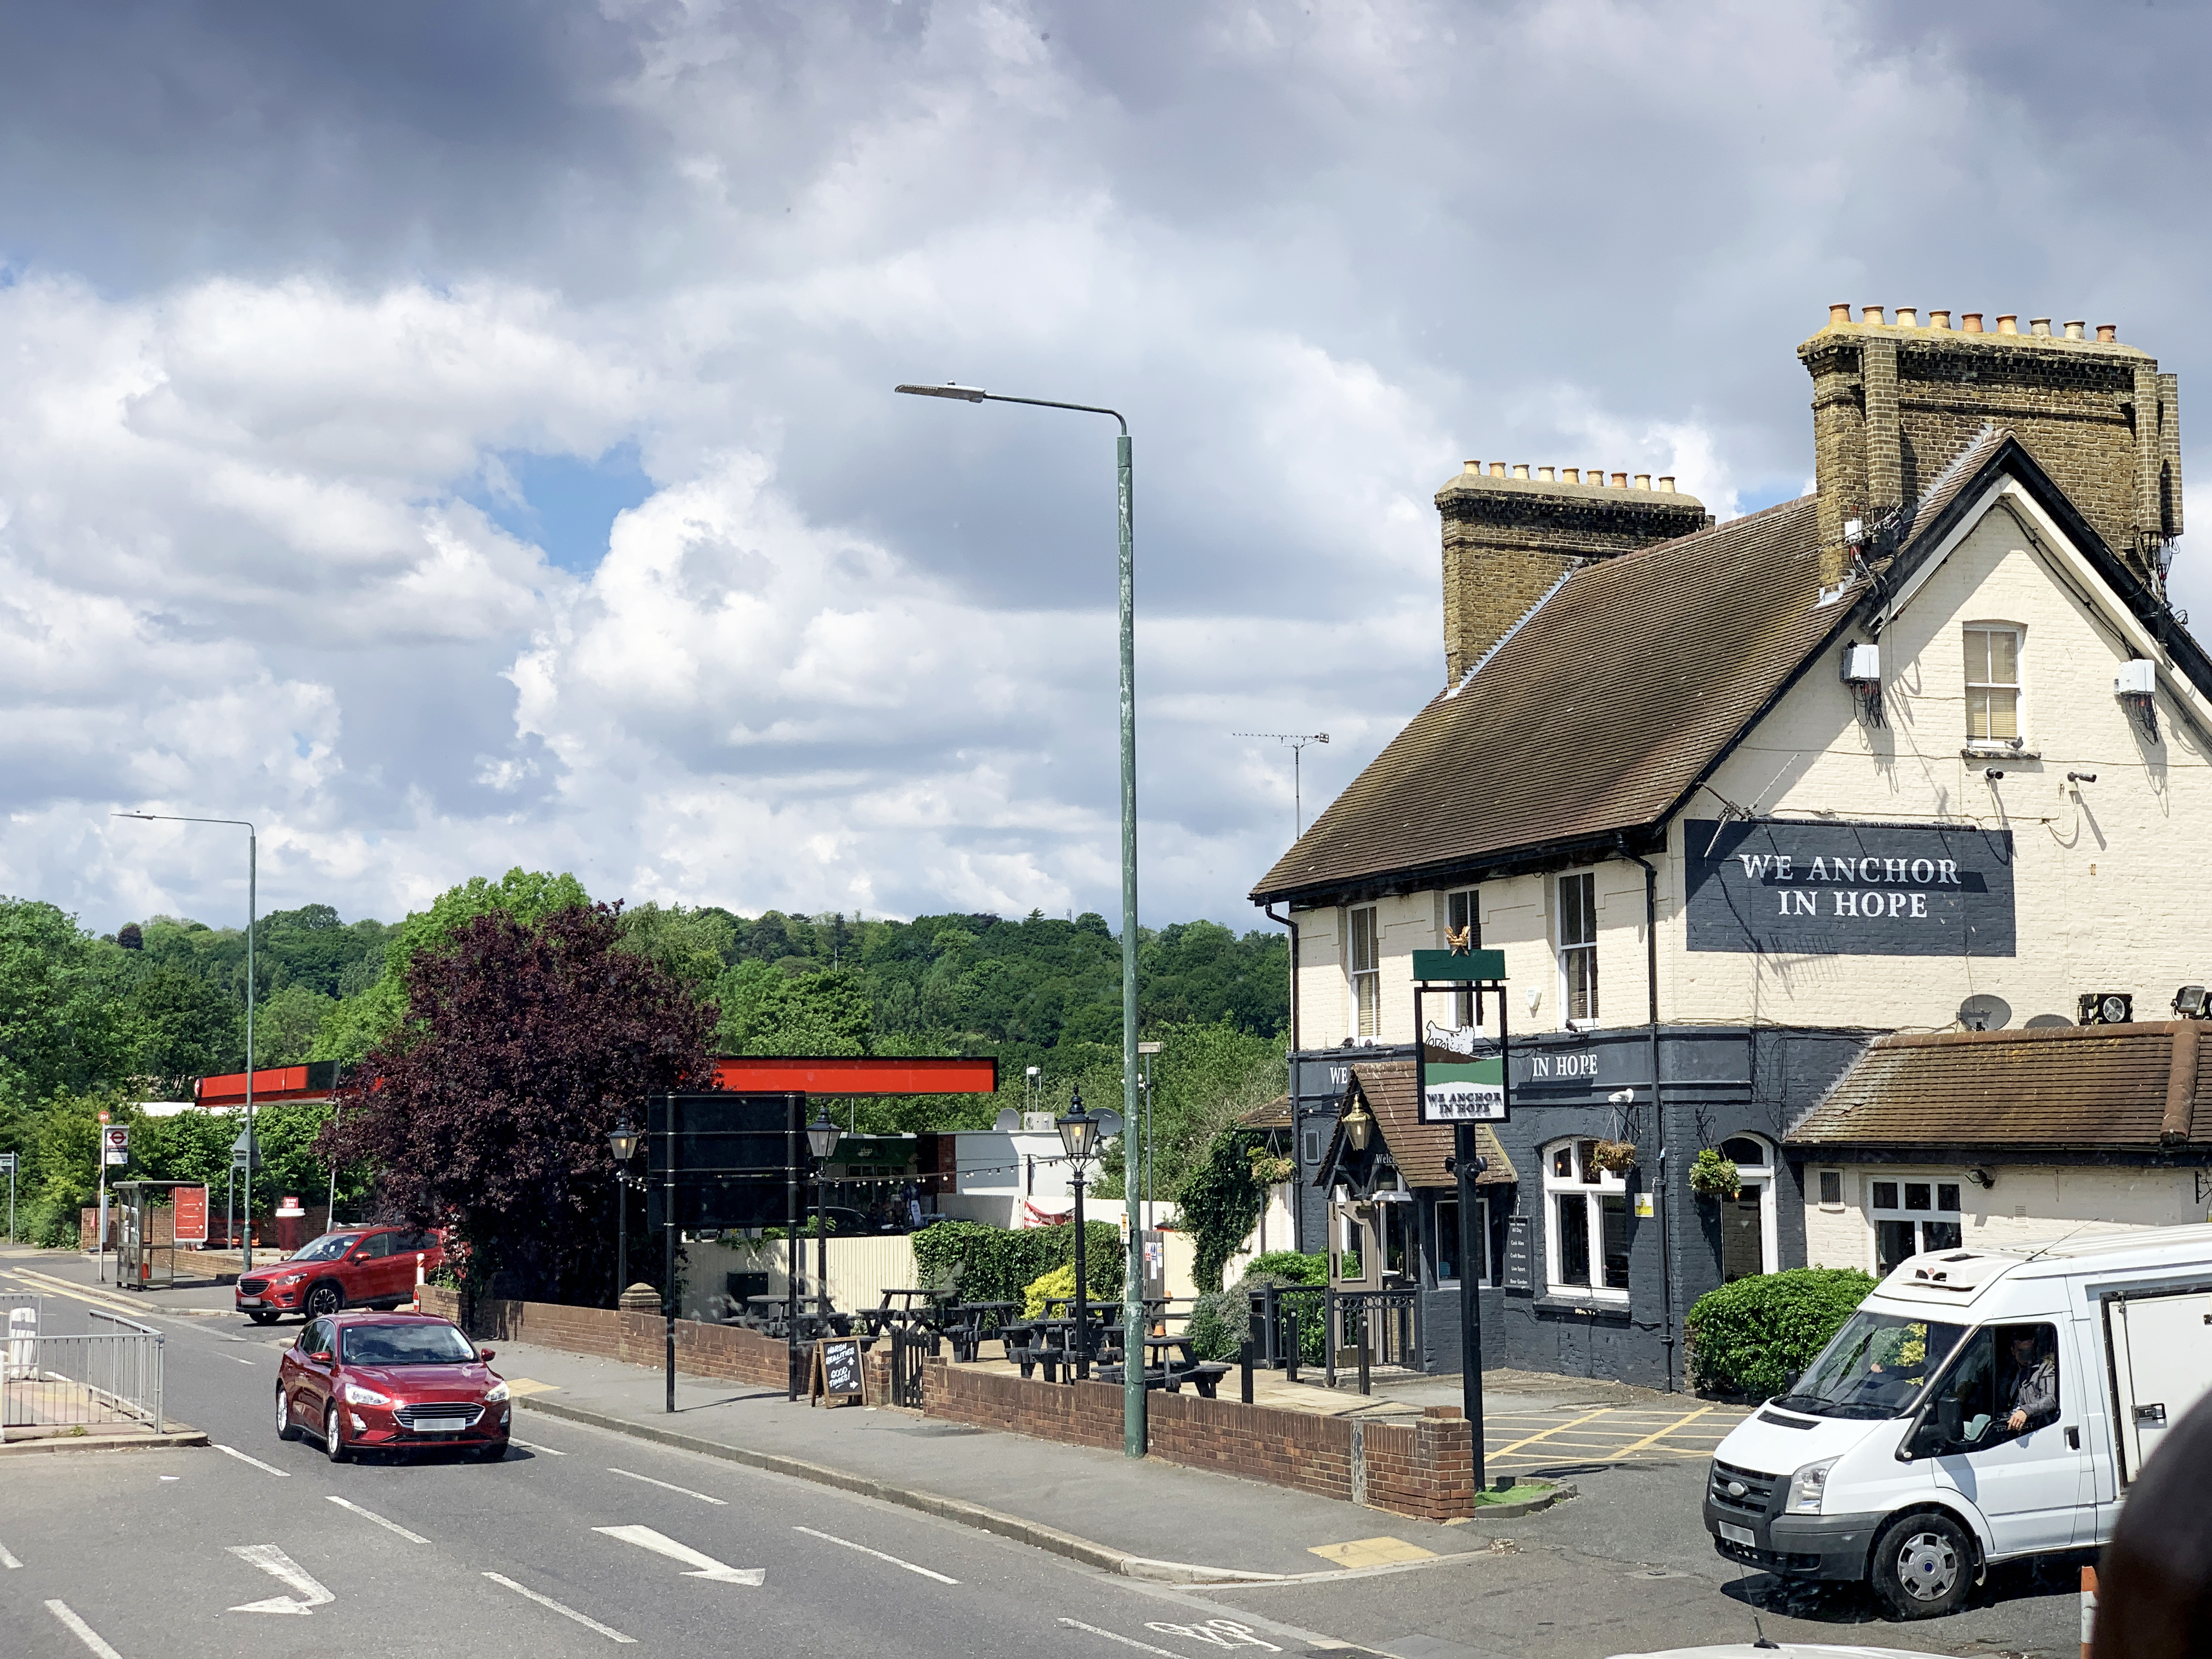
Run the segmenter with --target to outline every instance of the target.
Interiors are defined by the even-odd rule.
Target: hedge
[[[1073,1264],[1074,1233],[1073,1222],[1048,1227],[1013,1230],[972,1221],[941,1221],[909,1235],[922,1284],[965,1300],[1022,1302],[1025,1287],[1055,1267]],[[1086,1267],[1090,1297],[1116,1304],[1122,1297],[1127,1255],[1118,1231],[1111,1223],[1086,1222]]]
[[[1856,1268],[1801,1268],[1742,1279],[1703,1295],[1690,1310],[1686,1323],[1692,1381],[1698,1388],[1764,1399],[1783,1392],[1795,1375],[1805,1370],[1878,1281]]]

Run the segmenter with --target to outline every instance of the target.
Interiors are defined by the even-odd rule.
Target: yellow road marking
[[[1601,1408],[1573,1419],[1498,1449],[1493,1455],[1502,1455],[1519,1449],[1522,1447],[1606,1415],[1609,1408]]]
[[[1308,1551],[1347,1568],[1384,1565],[1432,1559],[1436,1553],[1389,1535],[1311,1547]]]
[[[64,1295],[107,1311],[121,1311],[135,1317],[147,1314],[179,1316],[170,1310],[156,1307],[150,1308],[131,1301],[121,1294],[80,1285],[25,1268],[6,1270],[18,1279],[33,1282],[33,1287],[41,1291]]]

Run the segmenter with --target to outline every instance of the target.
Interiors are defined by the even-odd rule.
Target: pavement
[[[59,1602],[124,1659],[269,1650],[328,1655],[595,1652],[624,1638],[667,1653],[727,1652],[736,1627],[748,1647],[1031,1656],[1043,1642],[1077,1658],[1212,1655],[1238,1645],[1299,1654],[1353,1650],[1408,1659],[1583,1659],[1765,1636],[1952,1654],[2072,1655],[2078,1643],[2073,1558],[1999,1571],[1960,1614],[1911,1626],[1884,1623],[1856,1587],[1798,1587],[1740,1571],[1714,1554],[1698,1514],[1704,1465],[1689,1447],[1706,1419],[1632,1436],[1629,1417],[1650,1409],[1682,1418],[1702,1405],[1553,1377],[1498,1389],[1492,1408],[1525,1410],[1549,1467],[1574,1467],[1582,1496],[1539,1514],[1443,1528],[1207,1474],[879,1410],[787,1404],[780,1395],[687,1379],[679,1386],[677,1431],[714,1453],[639,1437],[667,1429],[659,1373],[514,1344],[495,1363],[533,1403],[510,1462],[327,1464],[313,1442],[281,1444],[265,1421],[276,1354],[297,1327],[254,1328],[204,1290],[129,1297],[166,1336],[172,1408],[212,1435],[213,1448],[21,1459],[0,1474],[0,1653],[82,1658],[88,1646],[48,1603]],[[969,1506],[1088,1540],[1107,1553],[1285,1575],[1267,1583],[1181,1586],[1133,1579],[966,1522]],[[0,1250],[0,1289],[90,1279],[89,1263]],[[739,1458],[750,1451],[835,1469],[846,1486],[795,1480]],[[680,1569],[645,1533],[761,1583]],[[331,1598],[289,1618],[240,1611],[259,1601],[310,1599],[301,1579]],[[944,1514],[871,1497],[872,1483],[951,1499]],[[79,1307],[114,1291],[76,1286]],[[1613,1438],[1580,1444],[1597,1422]]]

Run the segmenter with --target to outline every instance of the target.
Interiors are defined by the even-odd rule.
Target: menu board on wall
[[[2012,834],[1965,825],[1899,825],[1777,820],[1686,821],[1687,949],[1695,951],[1817,955],[2012,957],[2016,952]]]
[[[1504,1288],[1509,1291],[1534,1291],[1531,1217],[1517,1214],[1507,1217],[1504,1266]]]

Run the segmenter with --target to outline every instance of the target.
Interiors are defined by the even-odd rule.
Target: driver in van
[[[2038,1355],[2038,1335],[2033,1327],[2022,1327],[2011,1331],[2008,1346],[2009,1375],[2003,1397],[2011,1408],[2006,1427],[2016,1435],[2056,1418],[2059,1407],[2055,1352]]]

